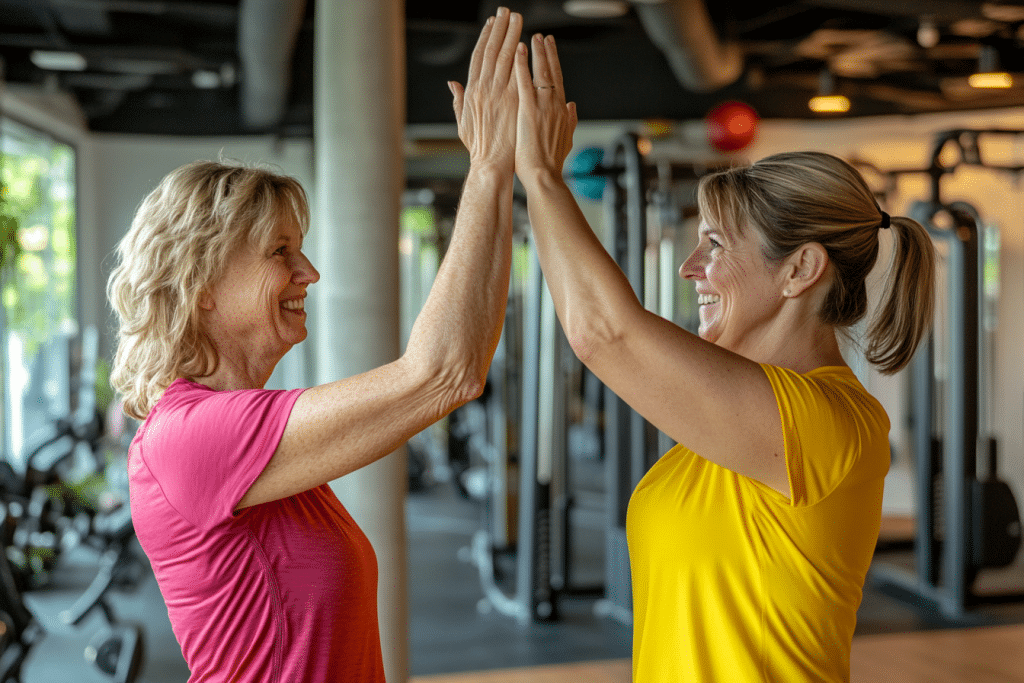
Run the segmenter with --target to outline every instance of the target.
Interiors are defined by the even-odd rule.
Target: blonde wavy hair
[[[219,361],[215,350],[201,328],[198,301],[203,290],[220,277],[234,250],[246,244],[259,249],[269,248],[282,221],[295,221],[304,235],[309,227],[308,199],[298,180],[263,168],[236,163],[197,161],[170,172],[140,204],[130,228],[117,247],[118,262],[109,279],[106,292],[118,319],[117,344],[111,375],[112,387],[121,394],[126,414],[143,420],[169,385],[179,377],[204,377],[214,371]]]
[[[885,216],[859,172],[844,160],[822,152],[792,152],[772,155],[750,165],[712,173],[702,177],[698,187],[698,207],[703,218],[712,224],[741,230],[750,225],[762,235],[764,256],[770,261],[779,262],[805,243],[816,242],[826,248],[832,268],[832,283],[819,314],[823,322],[843,331],[864,318],[868,309],[866,279],[878,258],[880,229],[888,227],[895,242],[881,302],[867,330],[865,354],[868,361],[889,375],[906,366],[933,319],[936,252],[926,229],[909,217],[891,216],[885,225]]]

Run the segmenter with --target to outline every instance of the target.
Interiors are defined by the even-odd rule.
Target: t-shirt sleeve
[[[791,504],[795,506],[813,505],[828,496],[853,471],[865,450],[877,448],[879,439],[888,439],[888,421],[880,407],[864,392],[854,392],[841,383],[802,374],[780,367],[762,364],[772,386],[779,408],[791,494]]]
[[[157,413],[145,436],[144,455],[147,465],[168,501],[185,519],[200,528],[208,529],[230,518],[237,504],[262,472],[275,452],[294,403],[302,389],[287,391],[257,390],[229,391],[206,391],[157,406]]]

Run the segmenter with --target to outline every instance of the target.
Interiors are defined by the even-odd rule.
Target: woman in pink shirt
[[[515,130],[518,95],[512,65],[523,19],[503,8],[485,25],[473,55],[466,87],[451,83],[459,133],[472,159],[450,246],[401,358],[363,374],[305,390],[271,391],[262,389],[282,355],[307,336],[303,298],[320,276],[301,249],[309,220],[305,193],[295,180],[257,168],[200,161],[175,170],[145,199],[119,249],[120,261],[111,276],[108,295],[121,323],[112,379],[129,413],[143,422],[130,448],[129,463],[132,514],[139,540],[150,560],[193,681],[384,681],[376,612],[377,570],[375,551],[326,483],[380,459],[448,412],[480,395],[504,317],[510,265]]]

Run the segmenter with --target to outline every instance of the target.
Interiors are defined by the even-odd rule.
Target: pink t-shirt
[[[377,565],[373,548],[328,485],[233,513],[235,506],[266,466],[276,449],[295,400],[302,391],[216,391],[180,378],[167,389],[133,439],[128,464],[133,521],[140,543],[149,558],[168,609],[171,624],[191,673],[190,682],[255,682],[384,681],[377,617]]]

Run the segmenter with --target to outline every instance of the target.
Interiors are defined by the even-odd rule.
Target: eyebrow
[[[275,244],[285,243],[286,244],[291,245],[292,241],[291,236],[281,233],[276,239]],[[298,243],[300,250],[304,241],[301,235],[298,240]]]

